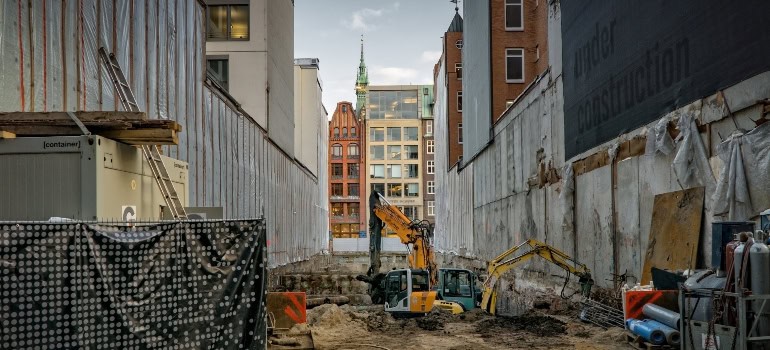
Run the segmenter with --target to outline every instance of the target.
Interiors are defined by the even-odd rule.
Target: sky
[[[441,56],[442,36],[449,26],[454,15],[454,4],[446,0],[295,0],[295,58],[320,58],[320,74],[323,85],[323,102],[331,117],[338,101],[349,101],[355,105],[355,82],[360,56],[360,38],[364,35],[364,52],[371,85],[416,84],[432,84],[433,67]]]

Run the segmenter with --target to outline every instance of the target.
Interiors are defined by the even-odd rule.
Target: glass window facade
[[[370,141],[373,142],[384,142],[385,140],[385,129],[383,128],[371,128],[370,131]]]
[[[389,145],[388,148],[388,159],[391,160],[400,160],[401,158],[401,146],[399,145]]]
[[[419,170],[419,165],[417,164],[406,164],[405,166],[404,164],[405,172],[405,177],[408,178],[418,178]]]
[[[384,195],[385,188],[385,184],[383,183],[373,183],[372,186],[373,190],[379,193]]]
[[[405,159],[418,159],[419,154],[418,151],[418,146],[416,145],[408,145],[404,146]]]
[[[372,160],[383,160],[385,159],[384,152],[384,146],[380,145],[375,145],[377,146],[371,146],[370,149],[370,156]]]
[[[387,130],[387,141],[401,141],[401,128],[399,127],[388,127]]]
[[[249,40],[249,10],[248,5],[211,5],[207,7],[208,22],[207,20],[207,40]]]
[[[402,178],[402,166],[400,165],[387,165],[388,177],[390,178],[394,178],[398,179]]]
[[[408,197],[415,197],[419,196],[419,185],[416,183],[409,183],[405,185],[406,187],[405,195]]]
[[[217,83],[221,85],[225,90],[229,90],[229,59],[207,59],[207,66],[208,70],[215,79]]]
[[[403,192],[403,185],[399,183],[395,184],[387,184],[387,191],[388,189],[387,196],[390,197],[401,197]]]
[[[359,178],[360,170],[359,164],[355,163],[348,163],[348,178],[353,179],[355,179]]]
[[[409,91],[369,91],[369,119],[417,119],[418,115],[417,90],[411,90]]]
[[[360,189],[359,184],[355,183],[350,183],[352,184],[348,184],[348,196],[359,196],[360,194]]]
[[[416,127],[408,127],[404,128],[404,140],[407,141],[417,141],[418,139],[418,128]]]
[[[381,165],[370,165],[370,176],[373,178],[385,178],[385,165],[379,164]]]

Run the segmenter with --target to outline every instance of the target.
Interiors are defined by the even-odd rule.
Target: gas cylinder
[[[726,292],[735,292],[735,267],[734,269],[735,256],[734,251],[741,244],[738,234],[734,234],[734,240],[728,243],[725,247],[725,256],[727,276],[726,287]],[[726,325],[736,325],[735,321],[737,312],[734,298],[727,298],[725,301],[725,306],[724,321]]]
[[[749,256],[751,268],[750,272],[751,274],[750,286],[753,295],[770,294],[770,248],[764,243],[763,232],[757,231],[754,244],[749,249]],[[763,300],[757,300],[752,303],[752,308],[757,315],[758,320],[757,329],[759,335],[763,336],[770,335],[770,305],[766,305],[762,308]]]
[[[739,235],[740,244],[734,249],[734,270],[735,292],[741,292],[741,288],[747,289],[750,288],[750,264],[747,263],[745,269],[748,271],[744,271],[743,261],[745,253],[745,247],[753,245],[753,234],[744,232]],[[745,278],[745,282],[741,280]]]
[[[651,323],[650,320],[639,320],[631,318],[626,321],[627,328],[633,333],[640,336],[646,340],[646,341],[655,345],[662,345],[666,343],[666,336],[664,332],[656,325]],[[661,325],[663,324],[657,323]]]

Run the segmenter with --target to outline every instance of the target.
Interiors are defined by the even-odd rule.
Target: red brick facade
[[[332,233],[335,238],[350,238],[359,237],[359,231],[366,231],[365,220],[366,201],[365,196],[366,191],[365,186],[364,153],[362,124],[358,121],[353,105],[349,102],[338,102],[329,125],[329,161],[328,168],[329,176],[330,220]]]

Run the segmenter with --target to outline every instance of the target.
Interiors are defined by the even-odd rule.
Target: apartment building
[[[330,219],[332,239],[339,238],[358,238],[366,234],[365,222],[366,198],[361,196],[361,191],[365,183],[365,179],[361,172],[363,162],[361,145],[362,135],[361,123],[357,117],[352,103],[343,101],[338,103],[329,123],[329,166]]]
[[[463,37],[463,19],[457,10],[442,40],[442,56],[434,68],[434,88],[436,99],[441,98],[447,102],[445,107],[440,112],[434,109],[434,113],[443,113],[442,118],[435,121],[447,124],[442,126],[446,133],[440,136],[442,142],[446,142],[447,150],[446,157],[443,163],[448,165],[442,170],[447,170],[456,164],[461,159],[463,150],[463,137],[462,102],[463,94],[462,87],[463,67],[462,59]]]
[[[428,86],[407,85],[403,86],[368,86],[367,105],[365,126],[366,138],[365,144],[367,149],[366,162],[368,185],[366,195],[369,196],[373,190],[383,194],[389,202],[400,207],[406,216],[414,220],[424,219],[424,191],[423,169],[429,165],[423,157],[423,150],[425,146],[423,124],[423,102],[432,87]]]
[[[300,58],[294,60],[294,157],[304,165],[312,173],[317,176],[326,169],[326,162],[320,163],[318,154],[327,152],[326,147],[327,143],[320,138],[327,134],[328,120],[328,113],[322,102],[322,96],[323,88],[319,73],[319,58]]]
[[[463,116],[463,153],[466,160],[476,155],[491,138],[491,126],[498,121],[505,111],[537,76],[546,70],[548,66],[547,42],[548,38],[547,22],[548,6],[545,0],[480,0],[463,2],[464,21],[475,25],[465,25],[463,29],[463,45],[462,62],[466,79],[462,81],[465,105]]]
[[[294,43],[293,36],[294,4],[292,0],[205,0],[207,68],[216,82],[241,104],[240,106],[261,126],[283,151],[294,156],[294,147],[293,49]]]

